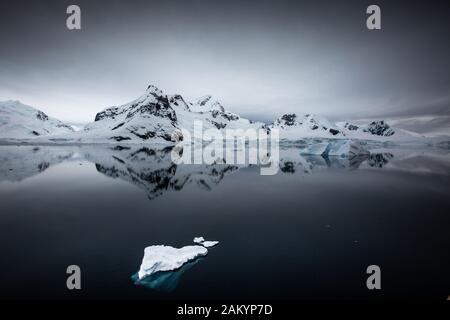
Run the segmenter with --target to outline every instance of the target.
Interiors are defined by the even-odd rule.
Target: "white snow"
[[[144,255],[138,274],[139,280],[154,273],[161,271],[169,271],[178,269],[186,263],[200,257],[207,255],[208,251],[205,247],[197,245],[187,246],[180,248],[175,248],[170,246],[160,245],[154,245],[145,248]]]
[[[207,248],[215,246],[220,242],[218,241],[204,241],[202,244],[203,246]]]
[[[194,243],[200,244],[204,242],[206,240],[202,237],[195,237],[193,240]]]
[[[218,241],[207,241],[202,237],[195,237],[193,240],[194,243],[199,244],[207,248],[215,246],[220,242]]]

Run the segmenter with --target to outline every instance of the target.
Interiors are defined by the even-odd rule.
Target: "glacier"
[[[362,144],[359,140],[346,139],[342,139],[340,140],[331,140],[324,142],[314,142],[310,144],[300,151],[301,154],[308,155],[333,156],[343,157],[347,157],[351,158],[356,156],[365,155],[369,155],[370,153]]]

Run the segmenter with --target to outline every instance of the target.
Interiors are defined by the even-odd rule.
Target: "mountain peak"
[[[199,106],[203,106],[207,104],[212,98],[212,96],[210,95],[207,95],[203,96],[197,99],[196,105],[197,103]]]
[[[191,106],[193,111],[200,112],[225,112],[225,110],[223,106],[215,99],[210,95],[206,95],[197,99],[195,103]]]
[[[294,113],[290,114],[285,114],[279,118],[279,119],[283,121],[285,125],[290,126],[294,125],[296,122],[297,115]]]
[[[383,136],[390,136],[394,134],[396,132],[383,120],[380,120],[376,121],[372,121],[363,131],[368,132],[374,135]]]
[[[322,117],[312,114],[306,114],[299,116],[294,113],[287,113],[278,118],[271,126],[272,127],[279,128],[286,131],[289,134],[294,137],[303,136],[303,137],[312,136],[324,137],[343,136],[342,132],[332,123],[326,119]]]
[[[146,90],[146,93],[151,94],[158,96],[161,96],[163,93],[159,88],[153,85],[149,85]]]

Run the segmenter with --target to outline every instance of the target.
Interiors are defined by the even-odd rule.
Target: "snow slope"
[[[0,102],[0,138],[9,139],[23,139],[58,134],[66,134],[74,131],[72,127],[56,119],[49,117],[43,112],[30,106],[23,104],[19,101],[8,100]]]

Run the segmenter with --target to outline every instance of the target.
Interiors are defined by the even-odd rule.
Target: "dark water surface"
[[[65,147],[0,146],[0,167],[0,298],[148,298],[152,299],[193,298],[252,298],[447,297],[450,293],[450,158],[448,150],[408,150],[394,149],[373,151],[371,157],[356,160],[301,157],[296,149],[283,150],[280,172],[274,176],[261,176],[259,167],[181,165],[171,163],[170,150],[145,147]],[[162,244],[178,247],[191,244],[196,235],[221,242],[206,257],[185,266],[177,272],[150,279],[147,285],[136,285],[132,277],[140,267],[145,246]],[[366,289],[366,267],[373,264],[380,265],[382,274],[382,290],[374,292]],[[82,291],[69,291],[66,287],[66,267],[72,264],[80,265],[82,274]]]

